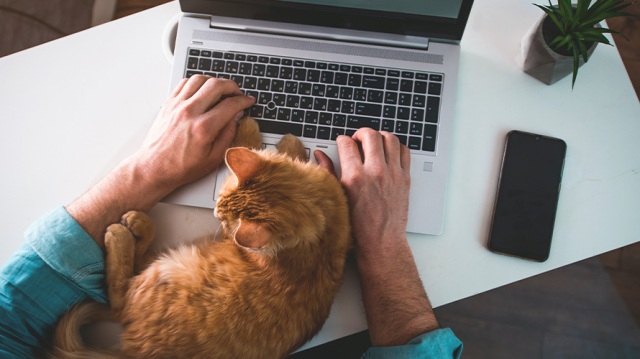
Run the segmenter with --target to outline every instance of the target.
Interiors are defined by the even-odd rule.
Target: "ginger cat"
[[[347,253],[351,245],[349,216],[346,196],[338,180],[326,170],[308,162],[305,149],[297,138],[287,134],[278,145],[278,152],[260,149],[261,141],[257,122],[247,118],[240,121],[234,145],[226,154],[226,162],[232,173],[220,194],[215,212],[222,224],[224,240],[212,239],[174,249],[145,265],[145,254],[154,234],[154,226],[149,217],[139,212],[129,212],[122,217],[122,223],[110,225],[105,236],[106,256],[106,279],[112,315],[123,327],[120,353],[107,353],[84,347],[79,338],[79,326],[100,315],[86,304],[81,304],[65,315],[58,325],[52,358],[102,357],[161,358],[283,358],[315,335],[327,318],[335,295],[342,281]]]

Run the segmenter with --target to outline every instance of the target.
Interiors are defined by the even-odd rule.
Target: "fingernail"
[[[241,111],[237,113],[234,118],[235,121],[239,121],[244,116],[244,112],[242,111]]]

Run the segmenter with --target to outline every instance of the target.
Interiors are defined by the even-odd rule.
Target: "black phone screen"
[[[538,261],[545,261],[549,254],[559,194],[566,148],[566,143],[560,139],[518,131],[508,132],[500,176],[489,240],[489,249],[492,251]]]

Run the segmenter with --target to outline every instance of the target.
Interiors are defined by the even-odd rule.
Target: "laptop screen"
[[[471,9],[473,0],[179,0],[183,12],[277,22],[338,28],[434,38],[455,41],[460,41]]]

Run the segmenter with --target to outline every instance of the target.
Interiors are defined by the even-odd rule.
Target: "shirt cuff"
[[[107,298],[104,288],[104,254],[97,244],[88,234],[68,213],[65,208],[61,206],[42,218],[38,220],[27,229],[25,236],[27,243],[40,258],[50,267],[79,288],[95,301],[105,303]]]
[[[437,359],[452,358],[459,359],[463,349],[463,345],[450,328],[443,328],[423,334],[413,339],[405,345],[386,347],[371,347],[362,355],[361,359],[386,359],[390,358],[399,359],[411,359],[422,358]]]

